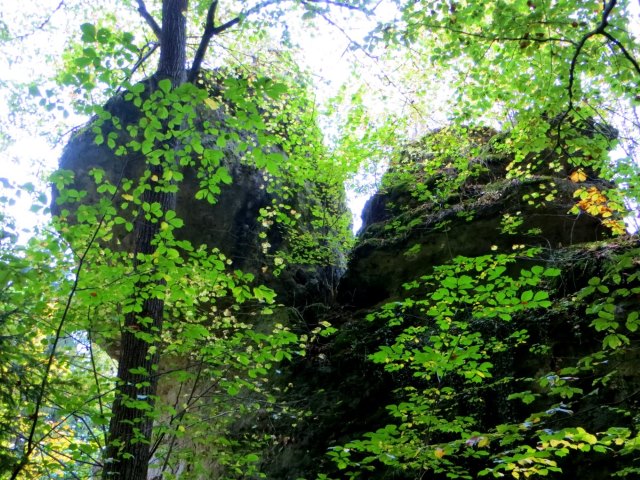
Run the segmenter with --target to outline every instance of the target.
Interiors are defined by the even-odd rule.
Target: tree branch
[[[323,4],[335,6],[346,9],[363,12],[369,16],[372,12],[356,5],[352,5],[344,2],[332,0],[306,0],[302,3],[310,3]]]
[[[592,37],[600,34],[606,36],[605,28],[609,25],[608,20],[610,14],[617,3],[617,0],[610,0],[606,5],[605,3],[601,23],[593,30],[584,35],[579,41],[571,61],[569,73],[569,80],[568,91],[569,101],[567,114],[573,107],[573,88],[575,81],[575,72],[578,58],[587,40]]]
[[[215,29],[214,25],[216,9],[217,9],[218,1],[214,0],[211,4],[208,10],[205,24],[205,28],[197,50],[190,71],[189,70],[187,81],[193,84],[200,70],[202,62],[210,41],[214,34]]]
[[[161,40],[162,34],[162,29],[153,17],[148,11],[144,2],[144,0],[137,0],[138,6],[138,11],[143,18],[148,24],[152,29],[158,40]]]
[[[205,26],[205,30],[202,37],[191,68],[188,75],[188,81],[193,82],[196,78],[201,68],[202,62],[210,41],[212,37],[223,32],[239,23],[246,18],[273,4],[281,2],[283,0],[266,0],[257,4],[253,7],[241,13],[232,19],[217,27],[214,26],[214,21],[215,11],[217,7],[217,0],[214,0],[209,9]]]
[[[243,12],[236,17],[229,21],[219,26],[214,29],[214,36],[221,33],[239,23],[246,18],[273,4],[278,3],[283,0],[266,0]]]
[[[636,60],[625,48],[619,40],[609,33],[605,31],[601,33],[611,41],[614,45],[618,47],[629,62],[631,62],[639,76],[640,74],[640,64]]]
[[[26,34],[15,37],[15,40],[23,40],[32,35],[37,31],[43,29],[51,20],[54,14],[64,6],[66,0],[61,0],[55,9],[38,25],[30,32]]]
[[[583,48],[589,39],[597,35],[601,35],[608,39],[618,46],[627,59],[632,63],[640,75],[640,67],[633,57],[629,54],[619,41],[605,30],[609,24],[609,17],[617,3],[617,0],[609,0],[609,2],[604,4],[602,16],[601,20],[597,27],[584,35],[577,44],[576,49],[570,63],[569,74],[568,95],[568,104],[566,109],[559,117],[557,125],[557,137],[556,148],[561,145],[561,128],[564,121],[574,108],[573,101],[573,92],[575,81],[575,77],[577,62]]]
[[[248,17],[258,12],[271,5],[282,2],[284,0],[265,0],[257,4],[228,21],[216,27],[215,25],[215,13],[218,5],[218,1],[214,0],[211,4],[208,11],[204,31],[190,70],[188,74],[188,82],[194,82],[201,68],[201,65],[212,37],[220,34],[232,27],[238,24]],[[322,3],[352,10],[357,10],[369,14],[369,12],[360,7],[336,0],[306,0],[302,3]]]
[[[465,30],[443,25],[426,23],[409,22],[407,26],[407,31],[409,27],[423,27],[432,30],[442,30],[465,36],[474,37],[489,42],[502,42],[511,41],[516,42],[527,41],[535,43],[551,43],[549,42],[571,44],[577,47],[578,43],[568,38],[558,37],[540,37],[518,36],[499,36],[495,37],[486,35],[482,33],[469,32]]]

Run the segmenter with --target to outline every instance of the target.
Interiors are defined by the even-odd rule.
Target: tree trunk
[[[106,460],[103,472],[103,479],[146,480],[151,453],[150,449],[153,424],[153,412],[158,380],[158,367],[160,356],[160,338],[163,322],[164,302],[156,298],[146,298],[142,305],[142,312],[126,314],[122,335],[117,378],[117,391],[113,406],[108,438]],[[158,79],[170,79],[174,88],[186,81],[186,17],[189,0],[163,0],[163,10],[160,59],[157,74]],[[138,253],[149,255],[155,252],[153,241],[160,230],[160,221],[152,222],[141,216],[135,225],[134,270],[139,268]],[[158,202],[164,212],[175,207],[175,194],[169,193],[152,179],[163,179],[163,167],[161,161],[159,165],[150,165],[151,174],[148,189],[143,193],[142,202],[150,204]],[[142,283],[136,286],[136,297],[145,290],[148,284]]]

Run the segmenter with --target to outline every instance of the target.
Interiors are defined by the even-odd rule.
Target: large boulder
[[[392,166],[380,189],[367,203],[362,214],[363,224],[359,233],[359,240],[351,254],[348,269],[339,286],[340,303],[357,307],[368,307],[402,293],[402,284],[430,272],[433,268],[460,255],[474,257],[516,245],[537,246],[554,249],[610,237],[610,230],[601,225],[601,219],[583,214],[570,213],[576,202],[574,195],[578,189],[611,188],[611,183],[593,177],[579,183],[572,181],[565,169],[555,171],[548,169],[522,177],[509,177],[507,169],[513,158],[509,155],[497,153],[492,141],[501,141],[498,133],[483,129],[476,132],[479,153],[465,162],[466,171],[451,165],[437,168],[425,177],[423,167],[433,161],[433,154],[422,143],[407,149],[397,168]],[[509,222],[523,225],[511,235],[500,235],[510,228]]]
[[[196,128],[202,128],[202,147],[222,157],[219,171],[225,180],[217,184],[214,203],[196,197],[204,182],[197,163],[182,168],[183,179],[176,195],[176,213],[185,223],[176,235],[181,240],[188,240],[196,248],[201,245],[219,249],[232,263],[232,267],[254,275],[257,283],[265,284],[276,291],[279,303],[299,307],[313,303],[330,301],[343,268],[343,253],[335,245],[321,244],[323,257],[305,258],[295,254],[301,247],[294,243],[301,238],[325,238],[336,232],[314,231],[313,212],[322,207],[316,190],[326,188],[309,179],[302,183],[272,174],[272,170],[288,170],[282,166],[268,169],[251,161],[247,146],[258,144],[257,131],[229,119],[239,108],[225,94],[224,81],[219,72],[207,78],[210,98],[197,107]],[[59,191],[54,186],[52,212],[58,216],[65,210],[69,212],[67,220],[73,221],[77,205],[96,204],[106,195],[96,187],[92,170],[99,169],[105,172],[103,180],[120,187],[126,179],[137,181],[146,169],[145,157],[139,152],[120,154],[118,148],[135,139],[126,131],[144,116],[142,109],[125,92],[111,99],[104,108],[108,118],[105,122],[95,118],[85,127],[72,136],[60,160],[60,169],[73,172],[73,181],[64,188],[86,192],[79,203],[59,203]],[[133,234],[120,226],[107,244],[111,248],[133,251]],[[334,211],[343,215],[346,211],[343,192],[334,189],[331,198]],[[263,148],[286,164],[289,153],[276,143]],[[270,121],[269,112],[261,105],[244,114]],[[156,80],[151,78],[142,82],[146,89],[143,96],[158,86]],[[111,136],[116,140],[111,146],[104,140]],[[277,125],[286,133],[288,125]],[[96,143],[97,131],[102,139]]]

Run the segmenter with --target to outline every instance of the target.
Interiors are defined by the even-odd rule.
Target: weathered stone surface
[[[604,273],[625,258],[640,262],[640,244],[637,239],[613,240],[600,220],[583,213],[577,215],[568,213],[575,203],[573,195],[577,188],[609,188],[613,185],[596,179],[578,185],[568,179],[569,171],[547,171],[523,180],[505,179],[508,158],[492,157],[482,173],[439,202],[422,201],[411,194],[411,181],[388,185],[370,199],[363,213],[363,226],[339,288],[338,303],[325,318],[339,329],[334,337],[314,345],[303,362],[292,365],[285,381],[295,384],[295,397],[312,413],[298,428],[283,435],[286,439],[264,468],[271,479],[315,478],[316,473],[326,473],[331,478],[342,478],[342,472],[326,457],[327,450],[395,422],[385,407],[402,400],[396,390],[416,383],[410,372],[388,373],[368,359],[380,346],[391,345],[403,327],[391,327],[383,321],[367,321],[367,316],[383,303],[401,300],[407,295],[401,284],[427,274],[459,255],[473,257],[511,250],[512,245],[540,246],[542,251],[537,258],[526,259],[513,267],[516,273],[535,264],[558,268],[562,273],[552,287],[553,308],[513,319],[510,323],[474,322],[473,329],[502,339],[523,328],[529,333],[528,341],[503,353],[489,353],[489,360],[495,365],[494,378],[530,378],[535,391],[538,379],[600,349],[602,339],[595,334],[584,303],[577,300],[577,292],[587,285],[590,278]],[[612,425],[629,425],[629,419],[606,405],[632,405],[631,399],[640,387],[640,374],[632,366],[637,359],[636,349],[620,356],[615,382],[595,389],[588,378],[580,380],[580,386],[591,393],[572,406],[588,414],[560,419],[556,428],[580,424],[594,431],[602,431]],[[456,408],[459,416],[475,412],[488,428],[499,423],[520,421],[537,408],[547,408],[543,402],[527,406],[507,399],[514,389],[497,383],[477,394],[472,403],[461,400]],[[577,454],[561,461],[565,473],[554,478],[599,480],[622,465],[606,455],[592,455],[587,459]],[[370,479],[414,479],[415,474],[379,466],[365,475]],[[518,214],[524,220],[517,234],[501,234],[503,217]],[[530,204],[524,197],[540,191],[541,185],[556,191],[552,198]],[[640,308],[637,297],[624,308],[630,311]],[[457,174],[452,170],[439,173],[439,178]],[[445,478],[429,472],[430,478]]]
[[[292,196],[284,198],[273,189],[274,178],[245,159],[238,150],[237,141],[228,139],[222,148],[216,145],[217,137],[205,135],[202,142],[204,147],[223,151],[224,157],[221,163],[228,171],[233,180],[230,185],[222,184],[215,204],[194,198],[200,187],[195,167],[183,167],[184,179],[176,196],[176,212],[184,221],[184,227],[175,233],[179,240],[188,240],[196,247],[203,244],[211,248],[217,248],[233,262],[232,267],[254,275],[257,283],[266,284],[278,293],[278,302],[291,306],[302,306],[313,303],[330,301],[343,266],[342,252],[334,251],[334,257],[322,265],[289,263],[279,275],[274,276],[274,258],[277,251],[290,252],[290,241],[285,230],[276,222],[270,222],[267,227],[261,219],[261,210],[272,205],[285,204],[302,216],[297,223],[299,231],[313,236],[309,211],[317,205],[310,186],[289,185]],[[96,167],[105,171],[105,179],[117,186],[124,179],[139,179],[144,172],[145,162],[140,152],[119,156],[104,143],[97,146],[91,124],[76,133],[65,148],[60,161],[60,168],[74,172],[74,180],[69,187],[88,193],[81,202],[94,205],[103,194],[97,193],[95,183],[89,172]],[[138,109],[122,95],[110,100],[104,108],[125,127],[138,121],[140,116]],[[233,131],[240,139],[256,140],[251,132],[239,131],[226,126],[224,108],[212,110],[206,106],[198,110],[198,123],[209,122],[218,126],[221,135]],[[133,250],[133,234],[119,228],[109,246],[129,251]],[[76,209],[73,205],[58,205],[56,201],[58,194],[54,187],[53,214],[59,214],[63,208]],[[104,137],[114,130],[110,121],[102,126]],[[129,137],[119,130],[118,144],[124,144]],[[286,154],[281,150],[276,151],[286,159]],[[260,233],[267,233],[265,238],[260,237]],[[345,202],[340,197],[335,202]]]
[[[502,251],[515,243],[554,249],[565,246],[599,240],[610,235],[593,216],[568,214],[575,203],[573,193],[579,188],[584,188],[585,184],[578,185],[565,178],[544,176],[521,180],[503,180],[485,185],[477,185],[444,207],[434,204],[422,204],[400,211],[395,206],[404,204],[398,201],[402,186],[374,195],[365,206],[360,240],[352,252],[347,272],[340,283],[339,296],[341,303],[358,307],[368,307],[399,293],[403,283],[431,272],[432,268],[460,255],[472,257],[490,253],[495,245]],[[524,219],[526,230],[535,230],[536,234],[499,235],[504,214],[515,215],[517,212]],[[539,190],[539,186],[552,182],[558,191],[553,200],[540,205],[530,205],[522,198]],[[391,198],[393,207],[389,206]]]

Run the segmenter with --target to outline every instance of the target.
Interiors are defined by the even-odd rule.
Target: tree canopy
[[[278,434],[275,425],[311,416],[284,395],[296,386],[277,383],[282,365],[293,364],[337,329],[315,311],[333,295],[352,242],[344,188],[378,180],[375,173],[390,167],[390,181],[408,184],[415,201],[442,203],[476,174],[473,163],[484,146],[473,136],[492,131],[491,150],[509,159],[507,178],[521,182],[552,172],[578,185],[590,179],[614,181],[619,188],[606,188],[599,183],[576,189],[573,214],[597,217],[612,235],[624,235],[640,196],[639,177],[640,33],[629,1],[508,0],[476,1],[265,0],[256,2],[175,0],[94,2],[63,0],[33,12],[34,5],[18,5],[0,15],[0,38],[5,75],[0,81],[6,108],[0,120],[0,144],[7,153],[35,133],[67,146],[59,167],[24,185],[7,174],[0,198],[0,370],[0,474],[9,478],[262,478],[261,457]],[[406,298],[369,314],[398,327],[411,311],[427,311],[440,330],[438,340],[415,356],[410,348],[431,330],[412,326],[370,357],[389,372],[407,368],[423,381],[460,376],[442,391],[407,392],[405,402],[389,407],[399,422],[327,453],[349,478],[363,478],[375,462],[420,472],[445,472],[449,478],[470,478],[460,463],[488,455],[493,432],[424,448],[424,431],[433,428],[456,392],[490,378],[492,365],[483,361],[484,351],[517,344],[525,334],[513,333],[507,344],[485,339],[451,311],[473,311],[474,318],[502,318],[552,306],[544,282],[561,274],[553,268],[533,267],[515,275],[508,270],[517,253],[456,260],[408,284]],[[506,425],[515,446],[511,458],[481,474],[522,476],[553,474],[548,452],[620,445],[622,454],[637,448],[637,432],[608,432],[605,441],[576,426],[570,443],[559,433],[542,439],[542,454],[528,451],[531,438]],[[608,272],[579,293],[592,300],[597,332],[606,332],[602,351],[626,347],[637,328],[637,311],[626,316],[624,334],[613,314],[617,304],[597,295],[606,291],[622,302],[635,274]],[[350,62],[349,79],[327,98],[302,46],[313,38],[342,37],[346,50],[334,53]],[[224,219],[227,211],[245,215],[229,238],[196,236],[205,216]],[[26,196],[32,212],[46,215],[25,233],[13,209]],[[412,140],[431,132],[423,141],[431,153],[423,163],[409,162]],[[528,194],[530,204],[544,204],[558,194],[551,182]],[[465,431],[465,418],[438,423],[441,432]],[[456,170],[435,186],[415,180],[440,174],[445,169]],[[561,382],[552,385],[563,400],[579,393]],[[293,279],[312,278],[305,291],[292,290]],[[512,398],[531,404],[536,394],[524,392]],[[509,218],[503,232],[522,224],[522,218]],[[53,186],[51,206],[45,181]],[[452,356],[460,343],[466,354]]]

